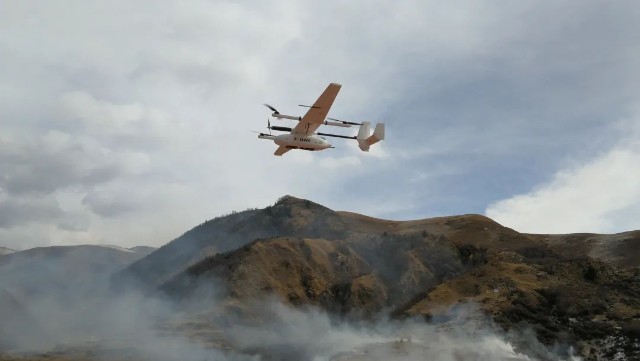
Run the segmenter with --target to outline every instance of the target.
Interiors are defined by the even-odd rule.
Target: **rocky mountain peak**
[[[290,195],[284,195],[277,200],[276,205],[289,205],[302,202],[304,200]]]
[[[277,202],[274,205],[274,207],[281,207],[294,209],[297,208],[302,208],[322,210],[330,210],[330,209],[322,205],[306,199],[298,198],[290,195],[286,195],[279,198]]]

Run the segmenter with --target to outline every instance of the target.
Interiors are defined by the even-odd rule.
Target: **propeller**
[[[308,108],[320,109],[320,107],[316,106],[311,106],[299,104],[298,106]]]
[[[272,135],[271,130],[271,126],[269,118],[267,118],[267,127],[269,131],[269,135]],[[262,135],[266,135],[266,133],[256,131],[252,131],[252,132]]]
[[[266,104],[262,104],[271,110],[276,114],[280,114],[274,107],[270,105],[265,103]]]
[[[340,122],[344,124],[355,125],[362,125],[362,123],[351,122],[347,121],[340,120],[335,118],[328,117],[325,119],[327,119]]]

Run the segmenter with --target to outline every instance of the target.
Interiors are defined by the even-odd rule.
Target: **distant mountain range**
[[[112,273],[121,269],[149,253],[149,248],[143,248],[141,253],[133,250],[110,246],[90,245],[81,245],[77,246],[58,246],[33,248],[23,251],[17,251],[0,256],[0,289],[27,297],[53,292],[62,293],[73,291],[84,291],[90,289],[100,280],[107,280]]]
[[[90,245],[80,245],[78,246],[63,246],[41,247],[20,251],[5,252],[0,257],[0,321],[0,350],[3,342],[11,340],[20,346],[22,337],[9,337],[13,335],[27,333],[32,340],[38,334],[43,332],[30,308],[39,303],[54,299],[63,305],[65,300],[72,300],[97,294],[107,288],[110,275],[153,251],[151,247],[137,247],[130,249],[112,246]]]
[[[335,211],[307,200],[285,196],[272,206],[235,213],[205,222],[156,250],[134,248],[130,250],[95,246],[34,249],[0,257],[0,286],[18,298],[36,294],[47,284],[65,289],[109,278],[111,289],[121,292],[132,290],[173,300],[179,304],[208,297],[208,289],[215,288],[218,305],[208,312],[243,315],[254,301],[272,297],[294,307],[310,305],[347,319],[410,318],[442,323],[451,307],[463,304],[472,305],[506,330],[533,329],[539,341],[546,345],[570,344],[587,360],[606,359],[606,353],[620,349],[629,356],[640,355],[640,230],[611,235],[585,234],[556,235],[519,233],[481,215],[464,215],[409,221],[389,221],[348,212]],[[188,324],[198,330],[217,327],[215,322],[196,320]],[[52,269],[43,280],[39,278],[44,269]],[[613,335],[614,341],[602,341]]]
[[[2,247],[0,245],[0,256],[13,253],[16,251],[11,249],[10,248]]]

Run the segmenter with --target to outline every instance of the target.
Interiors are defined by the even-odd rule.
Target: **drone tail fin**
[[[380,141],[385,139],[385,127],[384,123],[377,123],[374,130],[373,135],[370,135],[370,122],[363,122],[358,133],[357,138],[359,146],[362,151],[369,152],[370,146]]]

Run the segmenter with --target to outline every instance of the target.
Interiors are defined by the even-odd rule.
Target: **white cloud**
[[[486,215],[504,225],[522,232],[537,233],[565,233],[594,232],[609,233],[640,229],[640,140],[640,132],[633,131],[639,129],[640,121],[626,121],[622,129],[629,131],[624,139],[611,149],[596,157],[558,172],[553,177],[550,181],[537,187],[529,193],[518,195],[496,202],[487,208]]]
[[[161,110],[147,107],[139,103],[127,104],[115,104],[110,102],[97,100],[92,95],[81,91],[62,94],[61,99],[61,104],[64,114],[71,118],[70,122],[73,126],[82,131],[84,135],[105,142],[117,142],[120,147],[126,146],[130,148],[143,148],[149,142],[155,142],[154,146],[170,144],[177,141],[183,141],[194,134],[184,123]]]
[[[2,174],[0,174],[0,187],[6,191],[15,194],[38,193],[48,194],[62,188],[78,186],[90,186],[94,184],[107,181],[129,172],[139,172],[139,166],[145,162],[137,154],[130,152],[114,152],[98,143],[94,139],[55,130],[48,130],[41,134],[28,134],[24,132],[17,134],[5,133],[0,144],[0,162],[2,166]]]
[[[54,197],[45,197],[31,196],[29,197],[11,197],[0,200],[0,228],[11,228],[17,224],[30,223],[36,221],[43,222],[54,222],[62,218],[62,211],[57,201]]]
[[[425,205],[443,174],[464,176],[459,163],[437,160],[457,150],[499,156],[528,140],[530,149],[541,139],[530,136],[528,119],[556,126],[556,117],[522,114],[520,127],[499,123],[504,117],[491,118],[491,109],[510,103],[460,104],[460,97],[494,100],[464,87],[470,82],[494,80],[483,76],[506,70],[522,88],[485,89],[499,100],[514,89],[524,92],[523,99],[550,100],[533,104],[536,109],[570,108],[589,113],[597,105],[604,114],[628,94],[637,94],[632,75],[637,66],[632,23],[617,11],[593,12],[593,6],[554,5],[547,8],[524,2],[506,4],[408,1],[401,4],[385,2],[245,2],[192,0],[183,2],[81,1],[69,6],[51,2],[10,2],[2,5],[0,23],[0,193],[14,205],[35,205],[40,198],[58,202],[60,211],[11,218],[11,229],[0,228],[0,244],[22,248],[33,245],[97,242],[126,245],[165,243],[195,224],[229,211],[266,205],[288,193],[339,208],[376,215],[437,212]],[[273,157],[274,144],[256,139],[248,130],[262,130],[268,113],[261,103],[273,103],[284,113],[301,113],[296,104],[312,103],[329,81],[344,84],[331,115],[349,121],[386,121],[388,138],[365,155],[347,140],[335,140],[336,149],[317,153],[290,152],[283,158]],[[546,70],[562,75],[568,67],[579,80],[596,73],[587,103],[568,107],[564,97],[547,89]],[[593,13],[622,29],[614,37],[593,23]],[[486,117],[463,124],[455,122],[460,110],[475,116],[479,108]],[[585,93],[571,92],[572,81],[562,81],[571,98]],[[452,127],[445,131],[432,124],[451,120]],[[565,41],[573,45],[571,52],[555,55],[556,49],[565,49]],[[440,114],[431,114],[430,104],[443,103]],[[612,38],[620,45],[599,49]],[[591,63],[605,64],[594,73]],[[353,128],[336,132],[352,136]],[[453,113],[443,121],[434,117]]]

